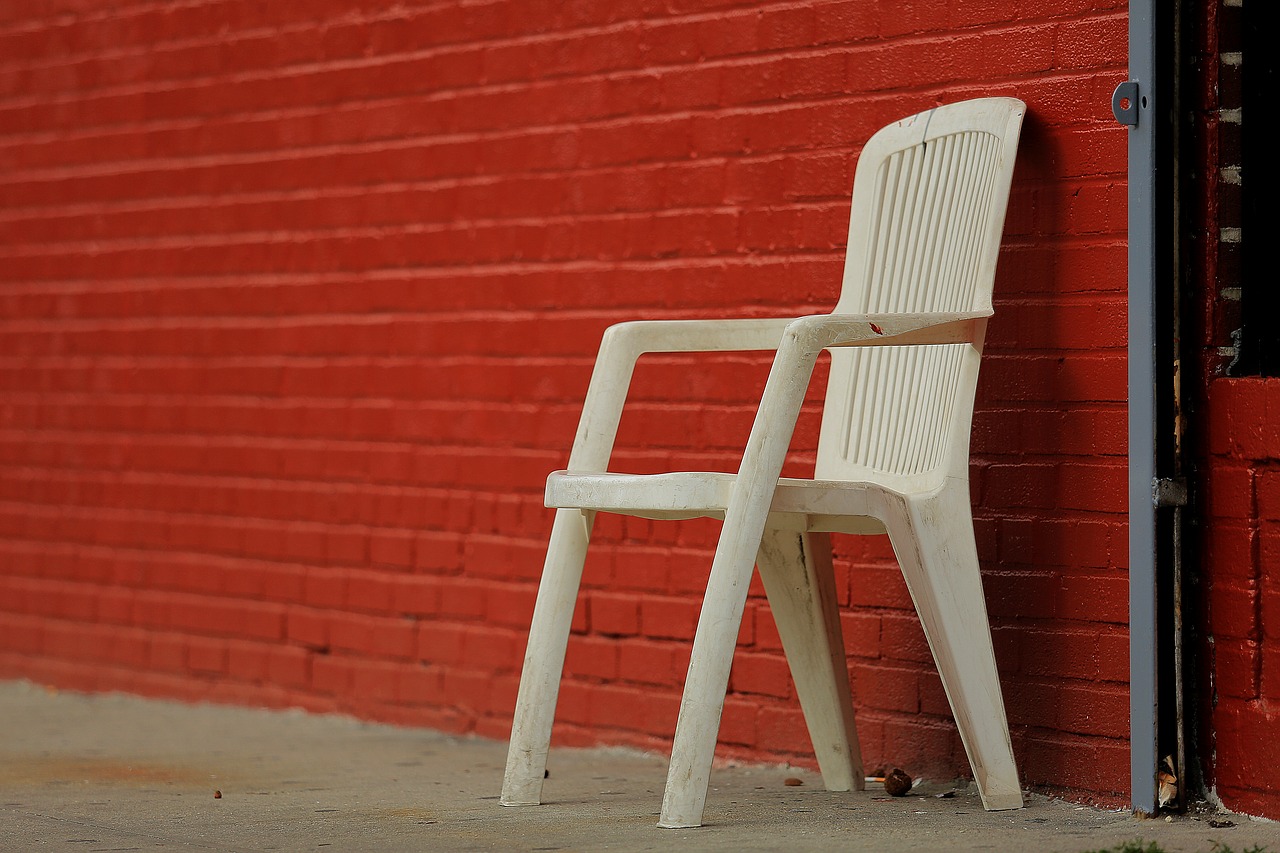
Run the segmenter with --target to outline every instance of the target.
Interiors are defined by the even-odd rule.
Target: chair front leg
[[[821,344],[789,327],[779,346],[730,496],[697,628],[677,726],[659,826],[666,828],[700,827],[733,655],[754,565],[785,456]]]
[[[709,579],[696,633],[672,749],[672,754],[659,823],[661,828],[689,828],[701,825],[720,722],[735,647],[755,560],[755,547],[726,548],[726,536],[722,536]]]
[[[540,803],[553,720],[574,609],[582,575],[594,515],[574,509],[559,509],[556,513],[533,615],[516,705],[500,803],[505,806],[536,805]]]

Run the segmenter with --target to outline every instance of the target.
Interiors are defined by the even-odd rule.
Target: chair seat
[[[683,472],[643,475],[619,473],[577,473],[557,470],[548,476],[545,495],[545,506],[609,512],[653,519],[683,519],[701,517],[723,519],[736,475],[719,472]],[[812,532],[841,532],[867,535],[886,532],[878,518],[889,492],[882,487],[847,481],[780,478],[771,503],[769,525],[775,528]]]

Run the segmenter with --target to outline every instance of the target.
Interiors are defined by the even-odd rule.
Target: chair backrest
[[[986,98],[944,106],[908,117],[877,132],[864,147],[856,168],[843,287],[836,313],[911,313],[989,310],[1024,104],[1012,98]],[[976,344],[834,349],[819,445],[816,476],[825,479],[869,479],[910,491],[935,488],[944,476],[967,476],[969,432],[982,341]]]

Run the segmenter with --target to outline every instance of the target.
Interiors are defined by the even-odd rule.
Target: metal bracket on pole
[[[1117,122],[1134,128],[1138,125],[1139,107],[1139,86],[1137,81],[1126,81],[1119,84],[1114,91],[1112,98],[1112,106],[1113,114]]]
[[[1183,507],[1187,506],[1189,497],[1187,483],[1184,478],[1157,478],[1153,483],[1153,505],[1158,508]]]

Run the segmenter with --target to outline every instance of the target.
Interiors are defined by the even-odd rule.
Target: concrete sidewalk
[[[1223,816],[1236,826],[1211,828],[1209,817],[1149,820],[1033,797],[1022,811],[987,814],[970,787],[939,799],[952,785],[921,785],[906,798],[887,798],[881,790],[854,794],[825,792],[816,774],[777,767],[735,767],[716,770],[702,829],[674,831],[655,828],[665,774],[665,759],[619,750],[554,750],[543,807],[506,809],[496,804],[506,750],[503,743],[360,722],[347,718],[153,701],[118,695],[83,696],[10,681],[0,684],[0,850],[155,850],[285,851],[646,850],[987,850],[1084,851],[1143,838],[1171,851],[1213,850],[1215,841],[1239,852],[1258,844],[1280,853],[1280,824]],[[783,784],[789,775],[803,780],[801,787]]]

